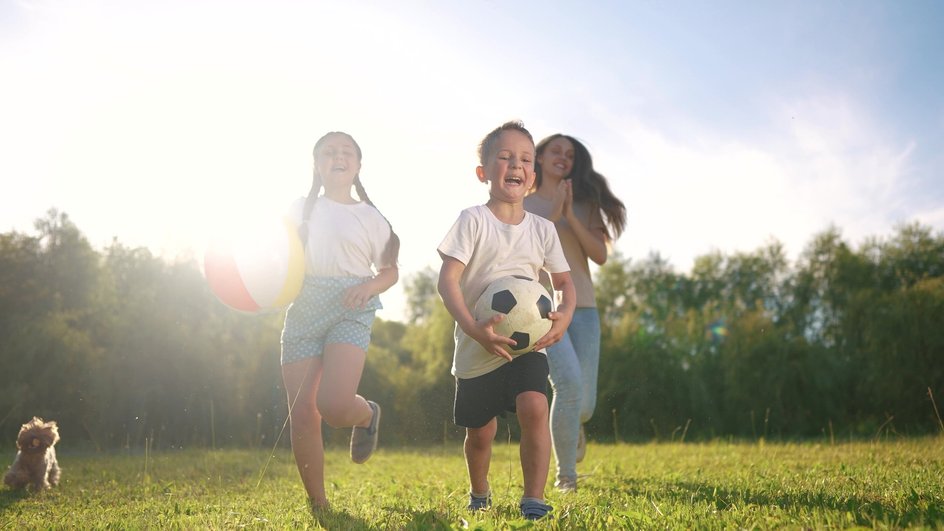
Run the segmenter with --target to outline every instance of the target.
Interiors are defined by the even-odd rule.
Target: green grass
[[[896,528],[944,529],[944,437],[911,440],[836,444],[702,443],[591,445],[579,471],[583,474],[577,494],[561,495],[549,486],[546,499],[554,506],[554,520],[531,523],[520,519],[516,504],[522,492],[516,445],[496,444],[490,476],[495,504],[491,511],[474,516],[465,511],[467,479],[460,447],[405,450],[382,448],[366,465],[353,465],[342,449],[330,449],[327,458],[328,489],[333,511],[315,517],[307,510],[304,494],[290,453],[243,450],[159,452],[151,454],[77,455],[62,451],[63,482],[59,488],[35,496],[3,488],[0,492],[0,529],[76,528],[81,529],[283,529],[523,529],[643,529]]]

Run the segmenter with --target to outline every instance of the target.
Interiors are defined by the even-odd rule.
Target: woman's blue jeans
[[[596,307],[577,308],[567,332],[559,342],[547,348],[550,371],[550,379],[553,395],[550,419],[553,447],[557,463],[557,478],[576,479],[576,451],[580,425],[590,419],[595,408],[601,337],[599,315]]]

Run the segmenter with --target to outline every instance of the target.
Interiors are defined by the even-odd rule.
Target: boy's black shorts
[[[495,370],[486,374],[468,379],[457,378],[454,408],[454,421],[456,425],[468,428],[479,428],[485,426],[492,419],[507,412],[516,413],[516,398],[518,394],[528,391],[537,391],[546,395],[549,370],[546,354],[537,352],[531,352],[519,356]]]

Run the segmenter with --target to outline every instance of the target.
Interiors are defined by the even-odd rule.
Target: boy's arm
[[[561,292],[561,301],[556,310],[549,313],[548,318],[552,320],[551,330],[535,343],[534,350],[538,350],[557,343],[564,335],[572,319],[575,310],[576,298],[575,289],[569,272],[551,273],[550,277],[555,291]]]
[[[465,264],[454,258],[443,255],[443,262],[440,272],[438,284],[438,290],[446,308],[453,317],[460,328],[470,337],[479,343],[490,353],[511,361],[512,357],[503,347],[503,345],[516,345],[515,341],[509,338],[495,334],[492,327],[502,319],[503,315],[497,315],[490,319],[477,322],[467,308],[458,282],[465,268]]]

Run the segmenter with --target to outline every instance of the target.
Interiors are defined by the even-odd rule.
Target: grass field
[[[905,528],[944,529],[944,437],[911,440],[833,444],[700,443],[589,445],[578,493],[563,496],[550,487],[546,491],[555,519],[531,523],[520,519],[516,506],[522,489],[515,445],[497,444],[490,475],[495,500],[492,510],[475,515],[468,514],[466,474],[460,446],[410,450],[381,448],[366,465],[353,465],[342,449],[330,449],[326,460],[331,512],[311,515],[289,451],[205,450],[126,454],[60,454],[63,478],[61,487],[35,496],[4,487],[0,492],[0,529],[76,528],[81,529],[320,529],[642,529]]]

